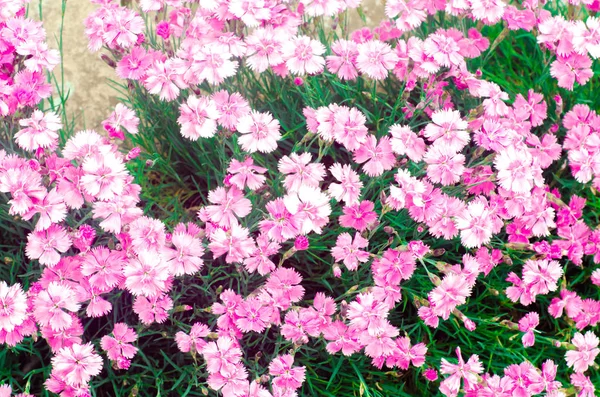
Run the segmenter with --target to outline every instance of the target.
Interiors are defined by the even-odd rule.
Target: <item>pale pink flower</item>
[[[430,34],[424,42],[424,50],[425,54],[431,57],[440,65],[446,67],[459,66],[464,63],[464,58],[459,44],[453,36],[442,30],[438,30],[436,33]]]
[[[179,350],[185,353],[190,352],[201,352],[203,348],[208,344],[203,338],[209,336],[210,330],[207,325],[203,324],[199,322],[195,322],[192,326],[190,330],[189,335],[182,331],[178,331],[175,336],[175,340],[177,344]]]
[[[258,271],[259,274],[264,275],[268,274],[276,268],[275,263],[268,257],[279,253],[281,246],[279,243],[269,240],[267,235],[262,233],[256,238],[257,248],[250,257],[244,260],[244,266],[248,272],[252,273],[253,272]]]
[[[524,347],[530,347],[534,345],[535,341],[535,335],[533,331],[539,324],[539,314],[536,312],[529,312],[524,317],[519,320],[519,330],[526,333],[522,337],[522,342]]]
[[[56,188],[54,188],[48,192],[43,199],[38,202],[35,202],[32,207],[21,217],[25,220],[30,220],[35,215],[40,214],[35,226],[35,231],[44,230],[53,224],[61,222],[66,218],[67,212],[67,208],[63,198]]]
[[[347,269],[352,271],[357,269],[359,263],[366,263],[369,259],[369,253],[361,249],[368,247],[368,240],[364,238],[356,231],[354,238],[348,233],[343,233],[338,236],[336,241],[336,245],[331,249],[331,253],[335,261],[343,261],[343,262]]]
[[[194,73],[195,81],[199,83],[205,80],[212,85],[219,85],[227,78],[235,75],[237,70],[238,62],[231,60],[232,54],[226,51],[221,45],[215,43],[211,43],[207,45],[199,46],[197,51],[192,55],[193,61],[190,71]]]
[[[432,122],[425,127],[424,132],[425,136],[437,145],[444,145],[457,152],[463,149],[471,139],[467,130],[468,123],[462,119],[458,110],[437,110],[431,116]]]
[[[301,0],[300,3],[304,5],[304,12],[306,15],[314,17],[319,16],[333,16],[337,14],[341,11],[342,6],[342,2],[339,0]]]
[[[547,115],[547,106],[542,94],[535,93],[531,88],[528,92],[528,97],[527,101],[521,94],[517,95],[513,104],[515,116],[521,119],[530,121],[532,126],[534,127],[542,125]]]
[[[563,271],[558,261],[551,261],[544,259],[539,260],[527,260],[523,268],[523,281],[525,284],[528,291],[535,295],[542,295],[555,290],[558,288],[557,282],[563,273]]]
[[[277,305],[283,309],[287,309],[291,303],[299,302],[304,295],[304,288],[300,285],[302,281],[302,277],[296,270],[289,268],[280,267],[271,273],[265,285],[266,289],[273,298]]]
[[[125,278],[125,287],[134,295],[142,295],[146,297],[154,297],[167,290],[169,274],[167,265],[161,256],[149,251],[142,251],[135,257],[131,258],[123,268],[123,275]]]
[[[21,325],[28,318],[28,311],[27,298],[20,284],[14,284],[10,286],[4,281],[0,281],[0,332],[12,332],[17,327]]]
[[[475,248],[488,243],[491,239],[493,232],[493,219],[485,200],[476,200],[468,204],[467,208],[455,217],[456,226],[460,230],[461,236],[461,241],[464,246],[468,248]]]
[[[106,30],[102,33],[102,38],[109,48],[114,48],[118,46],[124,48],[132,47],[138,40],[138,35],[143,34],[145,26],[144,20],[134,11],[126,7],[116,7],[109,10],[107,17],[107,22],[105,26]]]
[[[456,307],[465,303],[467,297],[471,295],[472,285],[469,284],[464,276],[454,273],[450,273],[442,279],[442,283],[429,293],[429,300],[431,304],[431,308],[434,314],[446,320],[449,318],[450,314]]]
[[[445,186],[456,184],[460,179],[465,169],[464,165],[465,161],[465,157],[463,154],[457,153],[452,149],[445,145],[434,145],[429,148],[424,157],[424,160],[427,164],[427,175],[430,180],[435,183],[440,183]]]
[[[246,43],[248,47],[246,62],[253,71],[260,73],[264,72],[268,67],[283,64],[284,60],[282,55],[283,47],[283,43],[288,35],[278,29],[274,29],[270,26],[255,29],[246,39]]]
[[[165,245],[166,240],[166,236],[163,223],[159,220],[144,216],[138,218],[131,223],[129,234],[131,238],[131,245],[134,250],[139,253],[151,252],[156,253],[160,252]]]
[[[386,319],[389,311],[389,305],[383,302],[378,301],[372,293],[359,293],[354,301],[348,305],[347,317],[350,322],[350,325],[360,330],[365,330],[371,335],[376,335],[379,333],[384,331],[387,321]]]
[[[282,198],[278,198],[272,201],[271,201],[266,204],[266,209],[269,213],[269,217],[260,221],[259,226],[261,232],[266,234],[271,240],[278,242],[282,242],[295,237],[300,233],[300,219],[297,219],[287,208]]]
[[[49,326],[54,330],[63,330],[71,326],[73,320],[71,316],[68,312],[77,312],[80,308],[80,304],[77,300],[75,294],[71,288],[65,284],[53,281],[43,290],[39,292],[33,301],[33,314],[37,322],[43,326]]]
[[[219,373],[227,376],[236,372],[238,363],[240,363],[242,356],[242,352],[236,341],[226,335],[218,338],[216,342],[209,342],[202,348],[201,352],[207,364],[207,370],[210,374]]]
[[[166,61],[156,61],[146,70],[146,77],[143,82],[145,87],[150,94],[159,94],[160,99],[168,101],[172,101],[178,97],[181,88],[185,88],[186,85],[176,66],[173,58]]]
[[[246,333],[252,331],[262,333],[269,324],[272,316],[272,310],[270,306],[263,304],[259,298],[249,298],[236,307],[235,313],[237,317],[236,324],[241,331]]]
[[[502,18],[506,4],[501,0],[471,0],[470,2],[472,15],[475,19],[483,21],[485,24],[492,25],[498,22]]]
[[[72,242],[64,228],[53,223],[48,229],[41,231],[34,231],[29,234],[27,240],[27,244],[25,250],[27,257],[31,259],[38,259],[41,265],[54,266],[60,261],[60,254],[66,252],[70,247]]]
[[[145,50],[147,49],[140,46],[136,46],[131,49],[131,51],[127,54],[117,63],[116,72],[119,77],[123,79],[142,80],[145,76],[147,71],[151,66],[155,60],[153,56]]]
[[[302,185],[297,192],[291,193],[285,196],[283,200],[286,208],[296,219],[301,225],[301,233],[307,234],[313,231],[318,234],[322,233],[322,228],[328,223],[331,212],[330,200],[329,196],[318,188]]]
[[[118,153],[114,152],[110,146],[102,146],[97,154],[89,156],[83,161],[82,168],[83,174],[80,179],[80,183],[85,192],[101,200],[105,201],[110,200],[122,194],[126,184],[126,178],[128,174],[122,156]]]
[[[268,153],[274,151],[277,147],[277,141],[281,138],[279,122],[269,113],[262,113],[252,110],[249,115],[240,117],[236,126],[237,131],[241,134],[238,140],[244,151],[252,153],[258,151],[262,153]]]
[[[59,51],[54,49],[49,49],[47,43],[40,41],[35,41],[31,40],[17,46],[16,49],[16,53],[25,57],[24,65],[29,70],[33,72],[41,72],[45,69],[52,71],[55,66],[59,64],[61,60]]]
[[[596,397],[595,391],[595,387],[590,378],[582,373],[575,373],[570,376],[571,383],[575,386],[578,391],[577,397]]]
[[[136,115],[135,111],[127,107],[123,103],[118,103],[108,119],[104,120],[103,123],[104,128],[108,131],[110,136],[119,138],[123,140],[124,136],[123,128],[131,134],[137,134],[138,132],[139,119]]]
[[[442,357],[440,371],[442,374],[449,375],[440,385],[440,391],[446,396],[451,397],[449,396],[456,397],[459,391],[461,378],[463,379],[464,385],[464,391],[471,391],[479,381],[479,376],[477,376],[483,372],[483,367],[479,359],[478,355],[472,355],[466,363],[464,361],[462,357],[460,348],[456,347],[456,352],[458,359],[458,364],[452,364]]]
[[[354,161],[358,163],[363,163],[363,170],[368,176],[373,177],[382,175],[384,171],[388,171],[392,169],[396,161],[396,158],[392,150],[389,136],[382,137],[377,143],[377,138],[373,135],[369,135],[366,140],[353,154]]]
[[[229,177],[229,182],[238,188],[243,190],[246,186],[251,190],[255,190],[260,188],[266,180],[265,174],[267,170],[266,168],[254,165],[252,157],[248,157],[242,162],[235,159],[232,159],[226,171],[233,176]]]
[[[52,359],[52,374],[63,381],[70,386],[77,387],[86,385],[92,377],[99,374],[102,368],[102,358],[94,352],[94,346],[90,343],[84,344],[73,344],[72,346],[61,348]]]
[[[567,56],[558,56],[556,60],[550,65],[550,74],[558,80],[558,86],[569,90],[573,90],[573,86],[576,80],[581,85],[585,85],[590,78],[593,77],[593,72],[591,68],[592,64],[592,60],[586,55],[582,55],[574,53]]]
[[[214,205],[209,205],[204,208],[211,221],[228,229],[233,223],[237,223],[237,217],[242,218],[249,214],[252,208],[251,201],[244,196],[244,192],[232,185],[229,189],[222,187],[218,187],[208,193],[208,200]]]
[[[407,155],[412,161],[417,162],[421,161],[426,151],[426,145],[424,140],[411,130],[409,126],[395,124],[390,127],[391,143],[392,150],[399,155]]]
[[[356,61],[357,69],[362,73],[375,80],[381,80],[387,77],[389,70],[393,69],[398,61],[398,57],[389,44],[376,40],[372,40],[359,44],[357,48],[358,54]]]
[[[136,296],[133,305],[133,310],[139,317],[141,322],[146,325],[150,325],[154,322],[161,323],[165,322],[168,317],[168,311],[173,308],[173,301],[167,294],[160,294],[152,297],[148,297],[141,295]]]
[[[328,193],[336,200],[345,202],[347,204],[353,204],[357,203],[360,196],[360,192],[363,185],[357,172],[353,170],[351,166],[347,164],[343,165],[339,163],[334,163],[329,170],[332,175],[339,183],[331,183],[328,188]]]
[[[19,120],[19,124],[24,128],[18,131],[14,136],[17,143],[21,148],[30,151],[35,151],[40,148],[51,148],[56,146],[59,138],[57,131],[61,129],[62,125],[60,117],[54,112],[43,113],[42,111],[36,109],[33,113],[30,118],[23,119]]]
[[[123,323],[115,323],[113,329],[112,336],[106,335],[102,337],[100,342],[102,349],[106,351],[109,359],[117,362],[121,358],[130,359],[134,357],[138,349],[134,346],[131,343],[137,340],[137,335],[134,330]]]
[[[264,21],[271,19],[271,11],[268,4],[265,0],[231,0],[229,3],[228,9],[235,17],[240,19],[247,27],[257,27]]]
[[[366,118],[362,112],[356,108],[349,108],[345,106],[339,106],[333,113],[333,137],[335,141],[346,147],[348,150],[353,151],[357,150],[366,141],[368,133],[368,129],[365,124],[366,122]]]
[[[239,93],[235,92],[230,94],[224,90],[215,92],[211,96],[211,98],[215,104],[219,115],[217,121],[220,125],[232,131],[236,131],[236,126],[239,118],[248,115],[250,112],[250,108],[248,103]]]
[[[85,254],[81,266],[81,271],[82,275],[86,276],[90,285],[102,291],[109,291],[118,285],[124,280],[122,272],[126,261],[126,257],[122,251],[112,251],[108,248],[99,246],[93,248]]]
[[[284,186],[289,193],[297,192],[300,186],[304,185],[312,187],[318,187],[326,173],[324,164],[318,163],[310,163],[312,156],[310,153],[301,153],[303,154],[293,153],[289,156],[283,156],[278,163],[278,169],[281,173],[286,175],[284,182]]]
[[[214,390],[221,391],[224,397],[242,397],[247,389],[248,387],[247,372],[245,368],[242,364],[237,364],[234,369],[225,375],[223,372],[217,372],[210,374],[207,380],[208,386]]]
[[[236,223],[233,223],[228,231],[218,228],[210,235],[210,240],[209,247],[215,258],[220,256],[226,254],[225,261],[228,263],[232,263],[241,262],[252,254],[255,248],[254,240],[250,237],[248,229]]]
[[[357,42],[340,39],[335,41],[331,45],[331,50],[334,55],[329,55],[326,57],[327,69],[331,72],[336,74],[342,80],[355,80],[358,75],[358,72],[355,66],[356,58],[358,55]]]
[[[201,232],[201,229],[192,223],[185,224],[179,223],[172,232],[171,242],[174,248],[163,253],[165,259],[169,268],[169,273],[175,276],[180,276],[186,274],[192,275],[201,269],[204,263],[202,259],[204,252],[201,239],[197,237]]]
[[[187,98],[186,103],[180,104],[180,115],[176,121],[182,126],[180,131],[183,136],[194,141],[200,137],[207,138],[214,136],[217,130],[217,120],[220,116],[215,103],[209,97],[197,97],[192,95]]]
[[[322,72],[325,64],[325,60],[322,56],[326,49],[322,43],[307,36],[293,36],[290,40],[282,49],[282,56],[286,61],[286,65],[290,72],[297,75],[312,74],[317,74]]]
[[[587,331],[585,335],[577,332],[573,338],[572,343],[576,348],[578,350],[573,350],[567,351],[565,356],[568,367],[573,367],[574,371],[578,373],[584,373],[589,367],[593,365],[596,357],[600,352],[598,347],[599,341],[598,337],[591,331]]]
[[[518,149],[513,146],[509,146],[508,148],[499,152],[494,159],[494,163],[498,171],[497,176],[500,185],[506,189],[518,193],[523,193],[530,192],[536,182],[536,174],[533,167],[533,158],[528,150]]]

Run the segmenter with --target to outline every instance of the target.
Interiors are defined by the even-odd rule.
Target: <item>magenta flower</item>
[[[361,232],[373,226],[377,220],[377,213],[373,211],[374,205],[371,201],[365,200],[357,204],[344,206],[343,213],[339,218],[340,225],[349,228],[353,228]]]

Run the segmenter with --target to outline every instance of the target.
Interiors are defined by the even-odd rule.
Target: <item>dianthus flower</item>
[[[339,163],[334,163],[329,170],[332,175],[339,183],[331,183],[328,188],[328,193],[336,200],[345,202],[348,205],[357,204],[360,196],[360,191],[363,185],[358,174],[353,170],[351,166],[347,164],[343,165]]]
[[[304,294],[304,289],[300,284],[302,280],[302,276],[298,272],[293,269],[280,267],[271,273],[265,285],[265,288],[273,298],[279,307],[284,309],[288,308],[290,304],[300,301]]]
[[[286,65],[290,72],[297,75],[312,74],[317,74],[322,72],[325,64],[325,60],[322,55],[325,51],[325,47],[322,43],[307,36],[295,36],[283,47],[282,56],[286,61]]]
[[[121,369],[126,369],[129,367],[130,359],[134,357],[138,349],[130,343],[134,342],[137,338],[137,335],[134,330],[123,323],[116,323],[113,329],[112,336],[106,335],[102,337],[100,342],[102,349],[106,351],[109,359],[117,363],[117,366]]]
[[[31,259],[37,259],[43,265],[52,266],[57,264],[60,259],[60,253],[66,252],[70,247],[72,242],[64,228],[56,224],[52,224],[48,229],[40,231],[34,231],[29,234],[27,240],[27,244],[25,250],[27,257]]]
[[[229,180],[230,183],[242,190],[247,186],[251,190],[255,190],[260,188],[266,180],[265,174],[267,170],[266,168],[255,165],[251,157],[247,157],[242,163],[236,159],[232,159],[227,169],[227,172],[232,175]]]
[[[333,54],[326,57],[327,68],[330,72],[334,73],[342,80],[355,80],[358,75],[358,72],[355,66],[356,58],[358,54],[357,44],[353,41],[344,40],[344,39],[335,40],[331,45],[331,50]]]
[[[52,359],[52,374],[69,385],[75,387],[86,385],[92,377],[99,374],[102,368],[102,358],[94,352],[94,346],[90,343],[84,344],[75,344],[70,347],[65,347],[59,350]]]
[[[178,97],[181,88],[185,88],[186,85],[182,77],[176,67],[173,58],[166,61],[156,61],[146,70],[146,77],[143,82],[145,87],[150,94],[159,94],[160,99],[168,101],[172,101]]]
[[[269,113],[262,113],[252,110],[249,115],[246,115],[239,118],[236,127],[237,131],[241,134],[238,140],[244,151],[251,153],[258,151],[262,153],[268,153],[274,151],[277,147],[277,141],[281,138],[279,122]]]
[[[389,311],[389,306],[382,302],[377,301],[372,293],[362,293],[357,296],[355,301],[350,303],[348,307],[347,317],[350,321],[350,325],[360,330],[366,330],[369,334],[374,335],[384,330],[387,316]]]
[[[115,153],[110,146],[104,146],[100,148],[100,152],[86,157],[82,164],[82,168],[83,174],[80,179],[80,183],[85,192],[101,200],[105,201],[110,200],[122,194],[126,184],[126,178],[128,174],[122,157],[119,153]]]
[[[267,235],[261,233],[256,239],[257,247],[251,255],[250,257],[244,260],[244,266],[248,272],[258,271],[259,274],[264,275],[268,274],[276,268],[275,263],[268,257],[279,253],[281,246],[278,242],[270,241]]]
[[[413,161],[417,162],[421,161],[426,151],[426,145],[423,139],[418,136],[409,128],[411,127],[395,124],[390,127],[389,132],[391,136],[391,147],[394,152],[399,155],[405,155]]]
[[[534,345],[535,341],[535,335],[533,331],[539,324],[539,314],[535,312],[530,312],[520,319],[518,324],[520,332],[526,332],[522,337],[522,342],[524,347],[530,347]]]
[[[208,344],[203,338],[209,336],[210,330],[207,325],[199,322],[195,322],[192,326],[190,330],[189,335],[182,331],[178,331],[175,336],[175,340],[180,351],[185,353],[190,352],[196,353],[197,352],[201,352],[203,348]]]
[[[191,94],[184,103],[180,104],[180,115],[177,120],[181,127],[181,135],[194,141],[201,137],[204,138],[209,138],[214,136],[217,130],[217,120],[221,115],[218,110],[214,101],[207,97],[197,97]]]
[[[90,285],[104,291],[108,291],[120,284],[123,280],[123,268],[126,262],[126,257],[122,251],[112,251],[108,248],[99,246],[93,248],[85,254],[81,267],[81,271],[82,275],[86,276]]]
[[[357,48],[358,54],[356,58],[356,65],[358,70],[362,73],[375,80],[381,80],[387,77],[389,70],[393,69],[398,61],[398,57],[389,44],[376,40],[371,40],[364,43],[358,44]]]
[[[269,365],[269,374],[274,377],[272,381],[275,386],[283,388],[296,389],[300,388],[305,378],[305,367],[292,367],[294,359],[292,355],[287,354],[276,357]]]
[[[591,68],[592,64],[592,60],[586,55],[582,55],[573,53],[567,56],[558,56],[556,60],[550,65],[550,74],[558,80],[558,86],[569,90],[573,90],[573,86],[575,81],[581,85],[585,85],[590,78],[593,77],[593,72]]]
[[[35,151],[40,148],[51,148],[56,146],[59,137],[57,131],[63,127],[59,116],[53,112],[49,112],[45,114],[41,111],[36,109],[33,113],[30,118],[26,118],[19,120],[19,124],[24,128],[17,132],[14,137],[18,145],[22,148],[29,151]]]
[[[0,281],[0,331],[12,332],[17,327],[21,325],[28,318],[28,308],[26,295],[24,293],[20,284],[15,284],[10,286],[4,281]]]
[[[153,219],[146,216],[138,218],[129,225],[130,229],[129,234],[131,238],[131,245],[134,250],[139,253],[149,252],[156,253],[161,251],[165,244],[166,240],[166,236],[163,223],[157,219]]]
[[[284,38],[289,37],[278,29],[268,26],[264,28],[261,27],[256,29],[246,38],[246,42],[248,49],[246,61],[249,67],[254,71],[258,73],[262,73],[270,66],[280,65],[285,62],[282,56]]]
[[[343,227],[352,228],[362,232],[368,228],[372,227],[377,220],[377,213],[373,211],[374,205],[371,201],[365,200],[357,204],[344,206],[343,213],[339,218],[340,223]]]
[[[354,151],[360,148],[361,144],[365,144],[368,134],[368,128],[365,126],[366,118],[362,112],[356,108],[349,108],[345,106],[339,106],[333,113],[333,136],[335,141],[346,147],[350,151]]]
[[[124,140],[125,137],[122,128],[124,128],[131,134],[138,134],[138,126],[140,121],[134,110],[130,109],[120,102],[116,106],[114,111],[110,114],[109,118],[103,121],[104,128],[109,132],[109,136],[118,138]]]
[[[287,155],[282,157],[278,163],[278,169],[281,173],[286,175],[284,182],[284,186],[289,193],[297,192],[302,185],[313,187],[318,187],[326,173],[324,164],[318,163],[310,163],[312,156],[310,153],[304,153],[300,154],[296,153],[292,153],[289,157]]]
[[[368,247],[368,240],[364,238],[357,232],[353,238],[349,233],[343,233],[338,236],[336,241],[336,245],[331,249],[331,253],[335,261],[343,261],[343,262],[347,269],[352,271],[357,269],[359,263],[366,263],[369,259],[369,253],[361,249]]]
[[[36,320],[40,325],[45,326],[49,325],[54,330],[62,330],[70,327],[73,319],[68,312],[75,312],[79,310],[80,306],[77,300],[74,292],[69,286],[53,281],[43,290],[39,292],[32,302],[34,307],[33,314]]]
[[[201,229],[192,223],[185,224],[179,223],[172,232],[171,242],[174,248],[163,253],[165,259],[169,268],[169,273],[175,276],[180,276],[186,274],[193,274],[200,270],[204,263],[202,257],[204,253],[204,249],[202,245],[202,241],[197,237],[200,233]]]
[[[394,249],[386,249],[382,256],[374,260],[372,266],[372,271],[374,278],[382,280],[391,285],[398,285],[403,280],[407,280],[411,278],[416,268],[416,261],[413,255],[410,251],[401,251]]]
[[[527,290],[534,295],[543,295],[556,290],[558,279],[562,276],[563,271],[560,265],[557,261],[551,261],[544,259],[539,260],[527,260],[523,268],[523,281],[525,284]]]
[[[230,94],[225,90],[221,90],[212,94],[211,98],[215,104],[219,115],[217,122],[222,126],[232,131],[236,131],[236,126],[239,118],[248,115],[251,110],[248,103],[239,93],[235,92]]]
[[[377,143],[377,138],[373,135],[369,135],[366,140],[354,153],[353,157],[355,162],[360,163],[364,163],[362,167],[366,175],[372,177],[381,176],[384,172],[392,169],[396,161],[396,158],[392,150],[389,136],[382,137]]]
[[[272,314],[271,307],[263,304],[259,298],[249,298],[236,307],[235,313],[237,317],[236,324],[239,329],[243,332],[250,332],[252,331],[260,333],[269,325]]]
[[[470,140],[470,136],[466,129],[468,125],[466,121],[462,120],[459,112],[455,110],[437,110],[431,116],[433,122],[426,126],[423,132],[425,136],[436,144],[445,146],[457,152],[463,149]]]
[[[513,146],[509,146],[507,149],[500,151],[494,159],[494,163],[497,170],[497,177],[501,186],[506,189],[518,193],[523,193],[531,191],[535,184],[540,183],[536,181],[538,176],[535,172],[533,165],[533,159],[530,153],[526,150],[517,149]]]
[[[125,286],[134,295],[142,295],[148,297],[154,297],[167,290],[167,281],[169,274],[167,265],[161,256],[155,253],[146,251],[142,251],[135,257],[131,258],[123,268],[123,275],[125,278]]]
[[[224,397],[242,397],[245,392],[244,390],[248,388],[247,371],[241,363],[234,365],[234,369],[226,374],[222,372],[217,372],[210,374],[207,380],[208,386],[214,390],[219,391],[223,394]]]
[[[226,254],[225,261],[228,263],[233,263],[242,262],[243,260],[251,255],[255,248],[254,240],[250,237],[248,229],[236,223],[233,223],[228,231],[218,228],[210,235],[210,240],[209,247],[215,258],[220,256]]]
[[[318,234],[322,233],[322,228],[328,223],[331,212],[331,207],[329,203],[330,198],[326,193],[322,192],[319,188],[302,185],[297,192],[286,195],[283,199],[286,209],[292,214],[301,226],[300,229],[303,234],[307,234],[313,231]]]
[[[460,179],[465,169],[464,165],[465,161],[465,156],[444,145],[434,145],[429,148],[424,157],[424,160],[427,164],[427,175],[430,180],[435,183],[440,183],[445,186],[455,184],[460,181]]]
[[[293,238],[299,234],[301,223],[299,219],[288,210],[282,198],[278,198],[272,201],[271,201],[266,204],[266,209],[269,213],[269,217],[260,221],[259,226],[261,232],[266,234],[272,241],[281,242]]]
[[[573,350],[567,351],[565,356],[568,367],[572,367],[576,373],[584,373],[589,367],[593,365],[596,357],[600,352],[598,347],[599,341],[598,337],[591,331],[587,331],[585,335],[577,332],[573,338],[572,343],[576,348],[578,350]]]
[[[229,189],[218,187],[208,193],[208,200],[214,205],[209,205],[205,207],[206,213],[211,221],[223,227],[228,228],[234,223],[237,223],[237,217],[242,218],[249,214],[252,208],[250,200],[244,197],[243,191],[232,185]]]
[[[450,314],[456,307],[465,303],[467,297],[471,295],[472,289],[472,285],[467,282],[466,278],[462,275],[451,273],[444,277],[441,284],[429,293],[429,299],[433,313],[437,316],[441,317],[445,320],[449,319]]]
[[[443,357],[441,361],[441,368],[440,372],[443,374],[450,375],[440,384],[440,390],[445,396],[454,397],[459,393],[461,379],[463,379],[465,392],[473,389],[478,382],[479,376],[477,375],[483,373],[483,367],[479,360],[478,355],[472,355],[466,363],[464,361],[462,357],[460,348],[456,347],[456,352],[458,359],[458,364],[452,364]]]
[[[141,295],[136,296],[133,306],[133,310],[139,317],[141,322],[146,325],[152,324],[153,322],[162,323],[167,319],[169,310],[173,309],[173,300],[167,295],[163,294],[159,294],[152,297],[148,297]]]

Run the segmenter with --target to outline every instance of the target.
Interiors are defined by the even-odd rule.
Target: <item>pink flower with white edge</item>
[[[399,155],[405,155],[415,162],[421,161],[426,151],[426,145],[424,140],[411,130],[409,126],[394,124],[390,128],[389,132],[391,136],[391,145],[394,152]]]
[[[573,338],[572,343],[575,346],[576,350],[571,350],[566,352],[565,356],[568,367],[573,367],[574,371],[578,373],[584,373],[589,367],[593,365],[595,359],[600,352],[599,346],[599,339],[592,331],[588,331],[585,335],[577,332]]]
[[[60,261],[60,254],[66,252],[70,247],[72,242],[65,229],[56,224],[52,224],[48,229],[41,231],[34,231],[29,234],[27,238],[27,244],[25,250],[26,256],[31,259],[38,259],[41,265],[54,266]]]
[[[322,55],[325,53],[325,47],[322,43],[307,36],[295,36],[283,47],[282,56],[286,61],[286,65],[290,72],[297,75],[312,74],[316,74],[320,73],[324,70],[325,60]]]
[[[493,232],[493,223],[491,214],[485,199],[470,202],[465,210],[455,217],[455,222],[457,227],[460,231],[462,245],[468,248],[475,248],[488,243],[491,239]]]
[[[243,190],[246,186],[251,190],[258,190],[265,182],[267,178],[263,175],[267,172],[266,168],[254,165],[253,158],[248,157],[241,162],[235,159],[232,159],[226,171],[231,175],[229,182],[237,187],[238,189]]]
[[[368,133],[368,129],[366,126],[366,118],[362,112],[356,108],[349,108],[345,106],[339,106],[333,113],[333,136],[336,141],[351,151],[357,150],[366,140]]]
[[[464,164],[466,159],[464,155],[456,152],[447,146],[443,145],[434,145],[429,148],[424,157],[424,160],[427,164],[427,175],[430,180],[435,183],[440,183],[445,186],[452,185],[460,181],[462,175],[465,169]]]
[[[442,283],[429,293],[429,300],[431,304],[431,309],[434,314],[446,320],[448,319],[452,311],[458,306],[466,303],[466,298],[470,296],[472,292],[472,285],[468,283],[465,276],[453,273],[449,273],[442,281]]]
[[[543,295],[556,290],[558,287],[557,282],[564,272],[558,261],[551,261],[544,259],[540,260],[527,260],[523,268],[523,281],[527,290],[534,295]]]
[[[249,257],[254,251],[256,246],[254,240],[249,235],[249,230],[236,223],[232,224],[230,229],[226,231],[218,227],[210,236],[209,248],[213,254],[215,258],[226,254],[225,261],[228,263],[238,263]]]
[[[148,297],[154,297],[167,290],[167,280],[169,276],[168,268],[166,263],[161,256],[153,252],[143,251],[138,254],[137,257],[132,257],[123,268],[123,275],[125,278],[125,285],[128,291],[135,295],[142,295]]]
[[[283,198],[279,198],[268,202],[265,207],[269,216],[259,222],[259,226],[261,233],[265,233],[272,241],[281,242],[295,237],[300,233],[301,225],[300,219],[291,213],[287,208]]]
[[[336,200],[345,202],[348,205],[356,204],[358,202],[363,184],[357,172],[353,170],[351,166],[347,164],[343,165],[339,163],[334,163],[329,170],[332,175],[339,183],[332,182],[328,188],[328,193]]]
[[[179,108],[180,114],[177,121],[181,126],[181,135],[194,141],[201,137],[204,138],[209,138],[214,136],[217,130],[217,120],[221,115],[216,106],[214,101],[207,97],[197,97],[192,95],[187,98],[186,103],[182,103]]]
[[[305,378],[305,367],[292,367],[295,358],[291,355],[287,354],[276,357],[269,365],[269,374],[274,377],[272,381],[275,386],[283,388],[296,389],[300,388]]]
[[[118,138],[124,140],[124,133],[123,128],[131,134],[137,134],[138,132],[139,119],[136,115],[135,111],[129,108],[122,103],[118,103],[108,119],[106,119],[103,123],[104,128],[109,132],[109,136]]]
[[[237,217],[242,218],[246,216],[251,212],[252,206],[250,200],[244,197],[244,193],[235,186],[231,186],[228,190],[220,186],[208,193],[208,200],[214,205],[209,205],[205,207],[206,213],[211,221],[223,227],[228,228],[234,223],[238,222]]]
[[[26,295],[24,293],[20,284],[15,284],[10,286],[4,281],[0,281],[0,332],[2,331],[11,332],[25,321],[28,316],[27,314],[28,308]]]
[[[356,58],[358,56],[357,43],[342,39],[334,41],[331,45],[331,50],[333,54],[326,57],[327,68],[329,72],[334,73],[342,80],[355,80],[358,75],[358,72],[355,66]]]
[[[237,130],[241,135],[237,138],[244,151],[251,153],[258,151],[262,153],[268,153],[274,151],[277,147],[277,141],[281,138],[279,122],[269,113],[262,113],[252,110],[249,115],[243,116],[239,118],[236,127]]]
[[[50,112],[44,114],[42,111],[36,109],[33,113],[30,118],[19,120],[19,124],[24,128],[17,132],[14,137],[18,145],[22,148],[29,151],[35,151],[41,148],[52,148],[56,146],[59,137],[57,132],[62,128],[61,118],[56,113]]]
[[[528,150],[518,149],[513,146],[509,146],[508,148],[499,152],[494,159],[494,163],[497,170],[497,177],[501,186],[506,189],[518,193],[523,193],[531,191],[535,184],[539,184],[536,180],[537,175],[534,170],[533,162],[533,158]]]
[[[220,125],[232,131],[236,131],[236,126],[239,118],[248,115],[251,110],[248,103],[239,93],[235,92],[230,94],[225,90],[221,90],[212,94],[211,98],[214,102],[219,113],[217,121]]]
[[[85,192],[95,197],[100,200],[107,201],[112,199],[122,194],[125,188],[128,172],[125,167],[121,154],[114,152],[112,146],[101,146],[97,154],[89,156],[83,161],[82,168],[83,174],[80,179],[80,183]]]

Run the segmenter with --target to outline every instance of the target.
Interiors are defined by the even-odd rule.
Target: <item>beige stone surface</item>
[[[85,35],[83,22],[86,16],[97,7],[88,0],[67,0],[66,5],[63,33],[63,60],[65,88],[70,90],[70,97],[67,103],[67,110],[69,115],[77,117],[76,129],[100,129],[102,120],[106,118],[118,101],[116,97],[116,91],[108,86],[108,79],[113,79],[117,76],[110,67],[100,59],[100,52],[92,53],[87,49],[87,39]],[[47,34],[47,42],[51,48],[58,48],[57,41],[60,35],[62,0],[42,0],[42,18]],[[31,17],[39,18],[37,0],[31,0],[30,7]],[[61,80],[60,71],[58,66],[55,71],[57,79]]]

